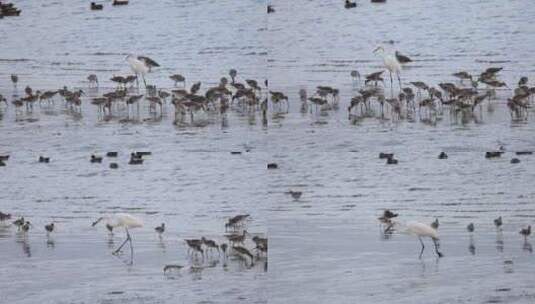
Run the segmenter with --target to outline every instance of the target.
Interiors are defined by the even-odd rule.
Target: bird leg
[[[421,251],[419,257],[421,260],[425,247],[425,246],[422,239],[421,238],[420,236],[419,239],[422,246]]]
[[[133,262],[133,258],[134,254],[133,248],[132,239],[127,228],[125,228],[127,234],[127,238],[129,241],[131,252],[131,263]]]
[[[124,246],[127,242],[130,242],[131,250],[132,250],[131,238],[129,232],[128,233],[128,229],[125,228],[126,232],[126,238],[123,242],[118,248],[118,249],[113,252],[114,255],[119,253]]]
[[[393,81],[392,72],[389,72],[390,76],[391,84],[391,95],[393,99]]]
[[[147,88],[146,79],[145,81],[144,74],[141,74],[142,76],[143,81],[145,86],[145,88]]]
[[[398,81],[399,83],[399,87],[401,91],[402,86],[401,85],[401,81],[399,73],[395,73],[397,74]]]
[[[437,239],[433,238],[434,245],[435,247],[435,251],[437,255],[439,258],[444,256],[443,255],[442,253],[438,251],[439,244]]]
[[[139,92],[139,84],[138,77],[138,73],[135,73],[136,77],[136,85]]]
[[[124,246],[129,240],[128,241],[128,236],[123,242],[112,254],[115,255],[119,253]]]

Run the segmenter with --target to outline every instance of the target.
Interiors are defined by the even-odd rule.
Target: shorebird
[[[254,257],[252,253],[247,249],[245,247],[239,246],[233,246],[232,249],[239,254],[243,256],[249,257],[251,261],[251,266],[255,265],[254,264]]]
[[[26,221],[21,227],[22,231],[24,232],[28,232],[30,228],[31,224],[29,221]]]
[[[0,212],[0,222],[1,222],[11,219],[11,214],[7,214],[2,212]],[[0,161],[2,161],[1,158]]]
[[[463,80],[472,80],[472,75],[465,71],[461,71],[459,72],[453,73],[452,76],[453,76],[460,79],[460,80],[462,84]]]
[[[498,218],[494,219],[494,225],[497,227],[495,228],[501,229],[502,224],[503,224],[502,218],[500,215]]]
[[[374,85],[377,86],[377,82],[382,82],[384,87],[384,80],[382,77],[382,73],[383,75],[384,71],[380,71],[376,72],[366,75],[365,80],[365,85],[366,85],[371,82],[374,82]]]
[[[467,225],[467,230],[468,232],[473,233],[475,229],[474,223],[471,223]]]
[[[197,82],[193,84],[190,89],[190,94],[195,94],[199,91],[201,86],[201,82]]]
[[[53,232],[53,231],[55,227],[54,223],[49,223],[51,224],[48,224],[44,226],[46,231],[48,232],[46,233],[50,233]]]
[[[87,79],[89,82],[89,87],[93,87],[98,88],[99,85],[97,76],[94,74],[90,74],[87,78]]]
[[[144,75],[150,72],[153,67],[159,67],[160,65],[156,62],[150,58],[145,56],[137,56],[130,53],[125,59],[136,76],[136,82],[139,88],[139,84],[137,79],[138,75],[141,75],[144,83],[146,88],[147,86],[146,81]]]
[[[229,246],[225,243],[221,244],[219,246],[225,256],[226,256],[228,247]]]
[[[230,69],[229,71],[229,75],[231,78],[231,83],[233,84],[235,83],[235,79],[237,75],[237,71],[234,69]]]
[[[183,76],[179,74],[175,74],[168,77],[173,81],[174,81],[174,86],[176,87],[179,82],[181,82],[185,88],[186,84],[186,78]]]
[[[184,240],[188,246],[189,247],[188,250],[189,251],[193,249],[195,248],[193,247],[200,247],[202,244],[202,240],[200,239],[184,239]]]
[[[21,217],[17,219],[18,220],[13,221],[13,223],[16,227],[17,225],[18,230],[20,230],[23,225],[24,225],[25,221],[24,217]]]
[[[204,237],[201,238],[202,243],[206,246],[208,252],[208,249],[216,249],[218,252],[219,254],[219,247],[215,241],[208,239],[207,239]]]
[[[18,76],[15,74],[11,74],[11,80],[13,84],[15,90],[16,90],[19,77],[18,79]]]
[[[202,241],[201,243],[194,243],[190,244],[188,243],[189,248],[193,251],[194,254],[200,253],[203,258],[204,258],[204,251],[201,246],[202,245]]]
[[[397,76],[399,84],[400,89],[401,91],[401,82],[400,75],[402,67],[400,63],[395,55],[387,54],[385,54],[385,50],[382,46],[378,46],[373,52],[373,53],[377,53],[382,57],[385,68],[389,71],[390,75],[391,85],[391,89],[393,89],[393,82],[392,73],[393,73]]]
[[[110,216],[106,216],[98,218],[95,222],[92,223],[92,226],[96,226],[101,220],[106,220],[106,226],[110,226],[113,228],[111,229],[120,227],[124,228],[126,233],[126,237],[124,241],[113,253],[115,255],[121,252],[121,250],[127,242],[129,242],[131,254],[131,259],[130,263],[133,263],[133,256],[134,252],[131,235],[130,236],[129,229],[131,229],[143,227],[143,222],[138,218],[129,214],[121,213]]]
[[[519,87],[526,85],[527,85],[528,81],[528,77],[524,76],[522,76],[519,81],[518,84]]]
[[[252,239],[256,246],[255,249],[259,252],[267,253],[268,249],[268,240],[269,239],[256,236],[255,235]]]
[[[391,223],[391,220],[399,215],[397,214],[399,213],[394,213],[388,209],[385,209],[382,216],[377,219],[382,223],[388,224]]]
[[[225,225],[225,229],[232,228],[232,229],[236,229],[240,227],[249,216],[249,214],[245,214],[241,215],[237,215],[229,219],[227,223]]]
[[[353,84],[355,85],[359,85],[360,81],[360,77],[361,77],[359,72],[357,70],[353,70],[350,72],[351,78],[352,76]]]
[[[165,223],[161,223],[161,225],[154,228],[154,229],[157,233],[161,234],[165,232]]]
[[[232,245],[239,244],[243,244],[245,240],[247,232],[245,229],[242,234],[234,234],[226,235],[226,237]]]
[[[519,233],[525,237],[526,239],[529,235],[530,237],[531,231],[531,225],[527,225],[529,226],[526,228],[522,228]]]

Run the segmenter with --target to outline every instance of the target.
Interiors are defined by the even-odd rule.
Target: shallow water
[[[535,156],[520,156],[521,164],[511,165],[512,151],[535,150],[533,112],[527,122],[512,122],[504,102],[511,92],[501,89],[496,100],[478,110],[479,119],[461,123],[445,114],[435,125],[371,118],[350,122],[345,111],[353,90],[349,70],[358,69],[363,75],[381,68],[381,61],[370,52],[378,44],[398,49],[415,60],[402,74],[403,83],[420,79],[430,83],[453,80],[450,74],[461,69],[476,73],[489,66],[504,66],[500,77],[512,86],[520,76],[534,73],[533,40],[535,29],[524,24],[535,12],[529,1],[509,2],[506,7],[499,1],[430,2],[393,0],[382,6],[362,1],[357,9],[345,10],[339,1],[272,1],[277,13],[266,16],[264,1],[134,1],[126,7],[107,7],[101,12],[90,12],[85,1],[39,3],[32,1],[16,2],[23,11],[22,17],[0,19],[0,39],[4,45],[0,58],[0,93],[9,97],[14,93],[8,75],[20,74],[19,93],[27,84],[36,89],[56,89],[64,85],[86,87],[87,74],[97,73],[102,87],[110,87],[109,76],[130,72],[123,59],[130,52],[146,54],[163,66],[147,76],[148,81],[160,87],[170,87],[169,73],[182,73],[190,84],[198,79],[211,86],[231,68],[238,69],[240,81],[249,78],[270,80],[270,88],[290,95],[290,112],[269,116],[268,127],[263,127],[260,117],[232,111],[225,117],[210,117],[207,127],[173,126],[170,104],[162,120],[151,118],[143,104],[141,123],[100,120],[93,106],[84,103],[81,117],[73,115],[58,101],[55,106],[16,116],[12,107],[3,110],[0,122],[0,154],[11,153],[0,184],[0,211],[26,216],[35,225],[26,237],[12,228],[0,230],[0,259],[4,260],[0,282],[3,298],[12,303],[177,303],[288,303],[383,303],[395,301],[405,303],[529,303],[534,300],[533,255],[517,231],[535,220],[533,180],[535,176]],[[238,213],[252,214],[246,230],[270,236],[270,273],[266,273],[262,262],[248,269],[243,262],[231,259],[225,264],[205,262],[201,273],[184,269],[178,274],[164,276],[162,270],[165,264],[192,265],[182,239],[204,235],[223,242],[224,220]],[[400,220],[440,221],[441,248],[446,257],[437,262],[428,241],[423,261],[418,259],[419,243],[416,238],[396,234],[390,239],[382,238],[376,219],[385,207],[400,213]],[[116,212],[129,212],[143,218],[146,228],[133,230],[135,251],[134,266],[125,265],[126,256],[116,257],[110,253],[124,238],[118,231],[111,240],[104,227],[91,228],[89,224],[101,215]],[[299,111],[298,89],[312,90],[320,84],[341,88],[341,108],[324,116]],[[90,164],[89,155],[119,150],[119,170],[108,169],[109,158],[101,164]],[[127,166],[129,152],[147,150],[153,153],[142,166]],[[401,163],[390,167],[377,158],[379,152],[394,152]],[[500,159],[486,160],[483,152],[497,149],[501,145],[508,151]],[[473,253],[465,226],[470,222],[476,223]],[[501,214],[504,218],[504,232],[498,235],[491,221]],[[41,226],[54,220],[58,230],[48,239]],[[166,222],[168,231],[160,240],[151,227]],[[295,202],[286,192],[291,189],[303,191],[303,197]],[[50,164],[38,164],[39,154],[52,157]],[[267,162],[277,162],[280,169],[266,171]],[[448,152],[448,160],[437,160],[440,150]],[[452,30],[452,18],[459,26]],[[99,93],[87,90],[88,97]]]

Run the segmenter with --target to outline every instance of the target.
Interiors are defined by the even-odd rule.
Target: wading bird
[[[390,54],[386,54],[384,49],[381,45],[372,52],[378,54],[382,57],[385,68],[389,71],[390,75],[391,85],[391,89],[393,89],[393,82],[392,73],[393,73],[397,76],[400,88],[401,90],[401,84],[400,73],[402,68],[400,63],[395,55]]]
[[[140,219],[129,214],[121,213],[122,214],[117,214],[110,216],[101,217],[91,224],[94,228],[101,220],[106,220],[106,227],[113,227],[111,228],[124,227],[126,234],[126,238],[122,244],[113,252],[114,255],[118,254],[127,242],[129,242],[131,251],[131,263],[133,263],[133,250],[132,239],[128,229],[143,227],[143,223]]]
[[[393,226],[402,226],[401,232],[418,237],[422,246],[421,251],[418,258],[421,258],[423,254],[425,247],[422,238],[427,237],[431,238],[434,244],[436,254],[439,258],[444,256],[438,249],[439,247],[439,239],[437,231],[429,225],[420,222],[412,221],[404,224],[397,222],[393,222]]]
[[[138,82],[137,77],[140,73],[146,88],[147,86],[146,81],[144,75],[150,72],[152,67],[159,67],[160,65],[149,57],[142,56],[138,56],[131,54],[125,58],[132,70],[136,75],[136,83],[139,88],[139,84]]]

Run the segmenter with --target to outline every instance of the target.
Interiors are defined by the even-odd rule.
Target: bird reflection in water
[[[47,248],[54,249],[55,247],[55,242],[53,237],[47,236],[47,242],[46,240]]]
[[[529,242],[526,238],[523,245],[523,250],[527,252],[532,253],[533,251],[532,245],[531,242]]]
[[[503,235],[502,231],[500,229],[497,233],[496,248],[498,252],[503,253],[504,248]]]
[[[472,235],[470,235],[469,242],[469,248],[468,246],[469,252],[473,255],[477,254],[476,253],[476,249],[474,240]]]
[[[161,234],[159,235],[158,246],[161,250],[162,248],[162,252],[166,253],[166,244],[163,239],[162,235]]]

